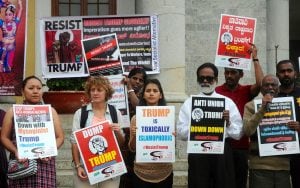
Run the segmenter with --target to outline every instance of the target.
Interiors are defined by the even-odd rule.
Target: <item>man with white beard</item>
[[[225,141],[224,154],[188,154],[188,187],[191,188],[199,187],[204,188],[235,188],[235,178],[232,154],[232,151],[229,143]],[[197,96],[204,97],[221,98],[225,98],[225,109],[223,113],[223,118],[226,123],[226,127],[225,138],[232,138],[237,140],[241,138],[242,134],[242,119],[237,107],[231,99],[225,96],[216,93],[215,88],[217,84],[218,76],[218,69],[213,63],[204,63],[197,68],[197,78],[200,88],[200,92]],[[189,97],[181,107],[177,123],[177,135],[183,140],[187,140],[190,128],[191,108],[192,97]]]

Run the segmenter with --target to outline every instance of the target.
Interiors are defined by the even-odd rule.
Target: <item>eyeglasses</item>
[[[210,83],[213,82],[214,78],[215,80],[215,77],[209,76],[199,76],[198,81],[201,83],[203,83],[205,80]]]

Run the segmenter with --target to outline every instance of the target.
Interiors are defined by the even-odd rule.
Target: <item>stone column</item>
[[[185,0],[136,0],[136,14],[143,14],[148,15],[157,14],[159,22],[159,47],[160,69],[160,74],[149,77],[155,77],[159,79],[164,90],[165,96],[169,105],[174,105],[176,109],[176,113],[175,118],[177,119],[178,115],[177,114],[183,101],[187,98],[185,91],[185,40]],[[174,178],[174,185],[185,185],[186,187],[187,181],[186,142],[176,138],[176,164],[173,171],[184,170],[180,173],[186,174],[181,176],[175,175]]]
[[[276,58],[275,45],[278,45],[277,54],[277,61],[285,59],[289,59],[289,0],[267,0],[267,69],[267,73],[276,74],[276,67],[275,69],[276,62]]]
[[[185,0],[136,0],[136,14],[140,14],[149,15],[158,14],[159,30],[159,44],[160,74],[153,76],[160,80],[162,84],[167,100],[175,102],[185,99]]]

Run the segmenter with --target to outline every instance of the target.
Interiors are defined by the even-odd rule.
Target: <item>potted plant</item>
[[[85,97],[84,88],[84,83],[86,80],[86,78],[79,77],[77,78],[52,78],[47,80],[46,83],[47,88],[48,86],[48,91],[44,92],[43,99],[45,104],[50,104],[55,108],[58,113],[63,114],[69,114],[73,113],[82,106],[88,102],[86,95]]]

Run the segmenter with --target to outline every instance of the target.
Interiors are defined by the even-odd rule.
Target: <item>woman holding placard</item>
[[[173,182],[173,168],[171,163],[140,163],[134,162],[134,178],[133,183],[135,188],[143,187],[144,188],[153,187],[172,188]],[[166,106],[166,102],[165,100],[163,91],[159,80],[155,79],[150,79],[146,81],[143,89],[140,101],[139,106]],[[136,129],[138,128],[136,122],[136,115],[131,119],[130,132],[130,138],[128,146],[130,150],[135,151],[136,147]]]
[[[85,127],[94,125],[105,120],[109,120],[112,122],[110,126],[116,137],[119,147],[121,147],[124,143],[124,134],[121,127],[123,123],[120,111],[116,109],[111,105],[108,104],[107,101],[112,98],[114,91],[109,81],[106,77],[102,76],[92,76],[88,78],[85,84],[85,92],[90,101],[88,105],[77,110],[74,115],[72,132],[74,132]],[[72,134],[70,139],[72,146],[72,153],[75,170],[74,179],[74,188],[91,188],[95,187],[108,188],[119,188],[120,176],[109,179],[93,185],[90,185],[87,172],[80,157],[80,152],[78,147],[76,141],[74,134]],[[99,149],[107,146],[100,140],[94,144],[100,146]]]
[[[46,157],[44,158],[37,159],[37,170],[36,174],[28,177],[15,180],[9,180],[9,187],[31,187],[56,188],[56,178],[55,157]],[[4,118],[2,127],[1,136],[1,141],[3,145],[10,153],[10,159],[17,159],[19,162],[24,163],[29,159],[23,159],[19,157],[18,149],[16,145],[16,135],[14,125],[14,115],[13,108],[10,108],[7,112]],[[40,79],[34,76],[30,76],[25,78],[22,84],[22,91],[24,99],[23,104],[34,105],[42,105],[42,94],[43,96],[42,87],[42,83]],[[56,141],[57,149],[63,144],[64,140],[64,135],[60,120],[56,110],[52,107],[52,117]]]

